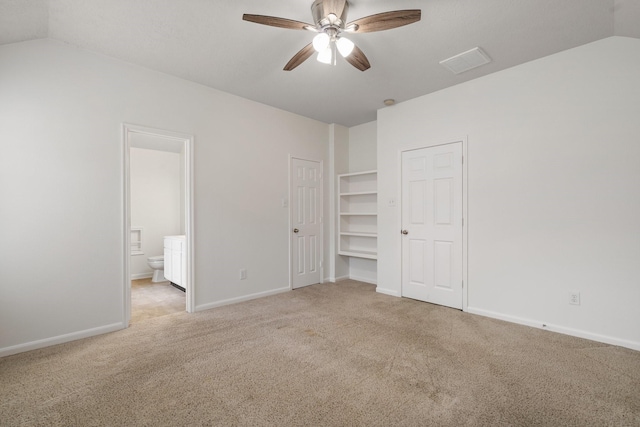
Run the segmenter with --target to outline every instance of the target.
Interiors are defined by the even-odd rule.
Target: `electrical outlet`
[[[580,292],[576,291],[570,291],[569,294],[569,304],[576,305],[580,305]]]
[[[247,279],[247,270],[243,268],[244,269],[240,269],[239,276],[240,276],[240,280],[244,280]]]
[[[388,199],[388,207],[396,207],[396,199],[392,197]]]

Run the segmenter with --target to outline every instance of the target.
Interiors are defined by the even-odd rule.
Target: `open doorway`
[[[124,319],[126,325],[133,321],[163,315],[177,310],[194,312],[193,271],[192,147],[193,136],[135,125],[123,124],[124,235],[125,251],[123,295]]]

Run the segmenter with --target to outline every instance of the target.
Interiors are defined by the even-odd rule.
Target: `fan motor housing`
[[[329,22],[327,18],[329,14],[333,14],[338,16],[337,11],[333,10],[329,10],[329,8],[334,2],[330,1],[326,3],[324,0],[315,0],[311,7],[311,11],[314,22],[317,27],[323,27],[329,24]],[[341,23],[342,28],[346,22],[348,9],[348,2],[345,2],[343,11],[339,16]]]

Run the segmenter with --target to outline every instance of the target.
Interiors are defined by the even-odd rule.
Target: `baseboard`
[[[379,286],[376,287],[376,292],[383,294],[392,296],[396,297],[400,297],[401,296],[399,291],[383,288],[382,288]]]
[[[210,303],[195,306],[195,311],[197,312],[223,306],[247,301],[255,299],[287,292],[292,289],[288,287],[262,292],[234,298],[218,301]]]
[[[77,340],[116,331],[124,329],[127,327],[122,323],[116,323],[99,327],[43,339],[0,349],[0,357],[3,357],[15,354],[38,349]]]
[[[368,278],[362,277],[355,275],[351,275],[350,274],[349,279],[366,283],[377,285],[377,280]]]
[[[640,342],[631,341],[585,331],[547,323],[531,319],[523,318],[515,316],[507,315],[487,310],[471,307],[467,307],[466,312],[505,321],[563,334],[603,343],[627,348],[640,351]]]
[[[152,272],[150,273],[144,272],[146,273],[141,273],[131,274],[131,280],[135,280],[142,279],[151,278],[153,277],[153,273]]]

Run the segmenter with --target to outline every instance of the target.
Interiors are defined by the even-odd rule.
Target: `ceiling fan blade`
[[[391,29],[407,25],[421,20],[421,9],[413,9],[411,10],[402,10],[386,12],[365,17],[358,19],[347,24],[346,27],[348,32],[361,33],[373,32]],[[353,30],[349,28],[353,26]]]
[[[269,16],[248,14],[243,14],[243,20],[260,24],[282,28],[288,29],[303,30],[307,30],[316,31],[315,26],[313,25],[298,21],[282,18]]]
[[[312,43],[310,43],[293,56],[289,62],[285,65],[284,70],[286,71],[290,71],[297,67],[311,56],[315,51]]]
[[[361,71],[365,71],[371,67],[371,66],[365,54],[356,46],[354,46],[352,53],[345,58],[346,61]]]
[[[338,17],[342,17],[347,1],[345,0],[323,0],[323,4],[325,16],[332,13]]]

